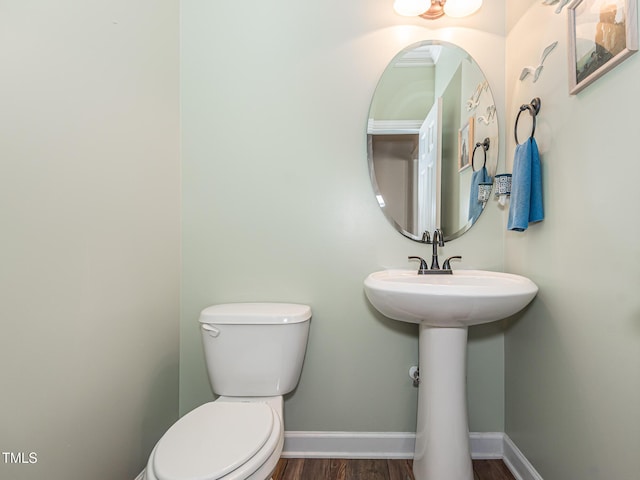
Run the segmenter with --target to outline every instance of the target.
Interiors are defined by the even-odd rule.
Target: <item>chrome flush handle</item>
[[[214,337],[218,337],[220,333],[220,330],[210,325],[206,324],[202,324],[201,327],[203,330],[208,332],[209,336]]]

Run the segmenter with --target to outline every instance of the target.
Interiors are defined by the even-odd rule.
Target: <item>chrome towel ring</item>
[[[487,157],[487,151],[489,148],[490,144],[490,140],[487,136],[487,138],[485,138],[483,142],[478,142],[476,143],[472,153],[471,159],[471,163],[472,171],[475,171],[474,162],[475,152],[477,148],[481,147],[483,148],[484,156],[484,160],[483,167],[486,167]]]
[[[529,138],[533,138],[534,136],[536,125],[536,117],[540,110],[541,105],[541,101],[539,97],[535,97],[530,104],[524,104],[520,106],[518,114],[516,118],[514,130],[514,135],[516,144],[519,144],[517,133],[518,125],[519,118],[523,111],[528,110],[532,118],[532,129],[531,134]]]

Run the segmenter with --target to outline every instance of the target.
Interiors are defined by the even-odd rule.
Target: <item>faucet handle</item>
[[[451,256],[444,261],[443,266],[443,270],[451,270],[450,261],[454,259],[458,259],[460,260],[463,258],[460,256]]]
[[[418,272],[419,275],[425,274],[428,270],[428,266],[426,261],[422,258],[417,256],[409,256],[408,259],[410,260],[414,259],[420,261],[420,266]]]

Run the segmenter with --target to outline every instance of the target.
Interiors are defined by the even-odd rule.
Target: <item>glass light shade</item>
[[[399,14],[403,16],[417,16],[428,10],[430,8],[431,2],[430,0],[395,0],[394,5],[394,10]]]
[[[482,0],[447,0],[444,6],[444,11],[446,15],[452,17],[457,18],[464,17],[470,15],[474,13],[480,9],[482,5]]]

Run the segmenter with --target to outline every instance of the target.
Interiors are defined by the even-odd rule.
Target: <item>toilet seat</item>
[[[215,480],[225,477],[249,463],[253,458],[272,451],[278,443],[279,435],[274,435],[274,430],[279,431],[280,420],[271,406],[262,402],[229,402],[217,401],[202,405],[186,415],[173,425],[157,444],[153,458],[153,471],[158,480]],[[261,462],[254,467],[260,467]]]

